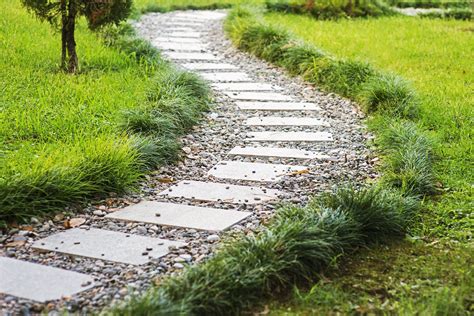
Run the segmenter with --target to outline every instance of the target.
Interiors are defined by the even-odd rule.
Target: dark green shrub
[[[138,158],[140,162],[140,168],[143,170],[148,171],[156,169],[158,166],[172,163],[176,161],[180,158],[180,151],[181,147],[178,141],[172,138],[163,137],[159,138],[135,135],[132,139],[132,147],[136,150]]]

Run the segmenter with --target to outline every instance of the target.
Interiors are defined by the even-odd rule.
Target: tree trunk
[[[67,17],[67,9],[66,0],[61,0],[60,8],[61,16],[61,23],[62,27],[61,34],[61,68],[65,70],[67,69],[67,47],[66,43],[67,33],[66,29]]]
[[[65,29],[65,41],[67,52],[68,57],[67,68],[68,73],[75,73],[78,68],[78,59],[76,51],[75,32],[75,22],[77,13],[76,0],[70,0],[68,7],[68,15],[66,20]]]
[[[306,4],[305,6],[307,11],[311,12],[314,8],[315,4],[315,0],[308,0],[307,2],[306,0]]]

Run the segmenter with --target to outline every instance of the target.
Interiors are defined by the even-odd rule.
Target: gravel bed
[[[123,197],[113,197],[88,205],[80,214],[74,214],[68,209],[53,219],[42,222],[35,219],[29,227],[10,230],[7,235],[0,235],[0,256],[6,256],[88,274],[95,278],[97,285],[93,289],[59,301],[43,304],[0,294],[0,309],[3,314],[32,313],[63,310],[85,313],[97,311],[144,291],[166,274],[178,273],[185,265],[199,262],[210,255],[222,237],[209,232],[139,223],[132,223],[102,218],[108,213],[143,200],[156,200],[219,208],[250,211],[254,214],[223,234],[232,234],[238,231],[256,231],[272,215],[278,204],[290,202],[304,204],[311,195],[331,189],[334,185],[347,181],[364,182],[377,176],[373,168],[373,157],[366,145],[371,136],[363,125],[363,114],[349,101],[332,94],[324,93],[296,77],[291,77],[283,71],[234,48],[225,37],[222,28],[222,20],[204,22],[193,29],[203,31],[203,41],[208,44],[208,50],[218,56],[223,56],[222,62],[230,63],[239,67],[257,82],[274,84],[284,89],[278,92],[294,96],[296,100],[315,103],[321,107],[321,111],[240,111],[233,101],[215,90],[216,105],[193,131],[182,139],[184,159],[175,165],[163,167],[147,176],[138,193]],[[49,236],[64,229],[63,221],[69,217],[81,217],[87,221],[80,227],[91,227],[187,242],[186,246],[175,250],[165,257],[140,266],[136,266],[85,258],[80,258],[48,252],[41,253],[30,248],[33,241]],[[259,205],[231,204],[223,202],[203,202],[158,196],[158,193],[181,180],[200,180],[234,184],[263,186],[284,191],[279,201]],[[290,164],[308,166],[310,173],[285,177],[281,182],[265,184],[260,183],[209,178],[206,173],[220,160],[233,160]],[[228,152],[234,147],[249,145],[298,148],[315,151],[331,156],[328,160],[308,159],[260,158],[229,156]],[[246,139],[246,132],[259,130],[298,131],[327,131],[333,133],[334,141],[326,143],[278,143],[251,142]],[[250,127],[242,124],[245,119],[257,115],[314,117],[327,121],[331,127]],[[156,13],[145,15],[135,25],[140,35],[149,41],[158,36],[165,36],[162,26],[175,20],[180,11],[163,14]],[[14,240],[25,244],[18,247],[5,247]]]

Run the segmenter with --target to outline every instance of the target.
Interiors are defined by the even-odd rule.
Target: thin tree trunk
[[[78,68],[78,59],[76,51],[75,32],[75,23],[77,11],[75,0],[70,0],[68,8],[68,13],[66,26],[66,43],[68,58],[69,58],[68,62],[67,69],[69,73],[75,73]]]
[[[61,14],[61,23],[62,27],[61,34],[61,68],[65,70],[67,69],[67,43],[66,45],[67,31],[66,25],[67,23],[67,11],[66,0],[61,0],[60,8]]]

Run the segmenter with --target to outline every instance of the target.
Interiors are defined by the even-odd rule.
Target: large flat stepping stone
[[[201,32],[182,32],[176,31],[178,32],[171,32],[167,34],[166,35],[170,37],[187,38],[201,38],[202,34]]]
[[[68,297],[80,292],[90,289],[94,286],[94,279],[90,276],[83,274],[58,268],[43,265],[6,257],[0,257],[0,293],[10,295],[43,303],[49,301],[61,299],[63,297]]]
[[[210,20],[218,20],[223,18],[227,15],[224,13],[208,11],[201,11],[203,12],[184,13],[176,15],[176,17],[183,18],[195,19]]]
[[[231,64],[221,63],[185,63],[181,66],[190,70],[234,70],[238,69],[237,67]]]
[[[329,126],[328,123],[319,119],[308,117],[284,117],[269,116],[265,117],[251,117],[246,120],[244,124],[250,126]]]
[[[250,212],[245,212],[230,210],[223,210],[212,208],[208,208],[170,203],[164,203],[152,201],[144,201],[109,214],[105,217],[123,220],[156,224],[158,225],[173,226],[213,231],[222,231],[241,221],[251,214]]]
[[[248,134],[249,138],[246,140],[255,141],[280,141],[303,142],[315,142],[332,141],[333,139],[332,134],[327,132],[284,132],[269,131],[265,132],[249,132]]]
[[[290,158],[301,159],[326,159],[330,156],[320,154],[310,151],[293,148],[262,147],[243,147],[237,146],[232,149],[229,153],[231,155],[245,156],[264,157]]]
[[[169,37],[164,36],[160,37],[157,37],[152,40],[152,43],[161,42],[165,42],[184,43],[192,43],[201,44],[203,43],[201,39],[195,38],[174,37]]]
[[[205,79],[209,81],[216,82],[236,82],[249,81],[253,80],[245,73],[241,72],[215,72],[213,73],[200,73],[201,76]]]
[[[200,52],[206,49],[207,45],[202,44],[190,43],[184,43],[164,42],[155,42],[154,45],[160,49],[163,50],[181,51],[196,52]]]
[[[215,89],[223,91],[266,91],[281,90],[281,88],[280,87],[269,84],[261,83],[255,83],[253,82],[249,83],[245,82],[239,83],[241,82],[234,83],[236,82],[232,82],[230,83],[215,83],[212,85]]]
[[[162,191],[159,195],[165,195],[169,197],[179,197],[203,201],[212,201],[217,202],[219,201],[231,203],[237,203],[256,204],[276,199],[282,193],[278,190],[262,188],[250,186],[232,185],[219,183],[195,181],[182,181],[166,190]]]
[[[303,110],[312,111],[317,111],[321,110],[320,107],[315,104],[311,103],[297,102],[259,102],[239,101],[235,104],[242,110],[253,110],[276,111],[299,111]]]
[[[290,96],[279,93],[273,92],[224,92],[226,95],[233,99],[240,100],[248,100],[271,101],[289,101],[294,99]]]
[[[67,254],[129,264],[138,265],[147,263],[153,258],[159,258],[169,253],[168,247],[172,246],[179,247],[185,243],[180,242],[125,233],[92,228],[86,229],[75,228],[53,235],[35,242],[32,247],[37,249],[58,252]]]
[[[176,60],[219,60],[220,58],[213,55],[214,54],[208,53],[196,53],[176,52],[163,52],[164,55],[171,59]]]
[[[208,172],[208,175],[213,176],[217,178],[239,180],[257,181],[266,182],[275,182],[281,180],[282,177],[297,172],[308,170],[308,168],[303,166],[295,166],[279,164],[245,162],[237,161],[221,161]]]

